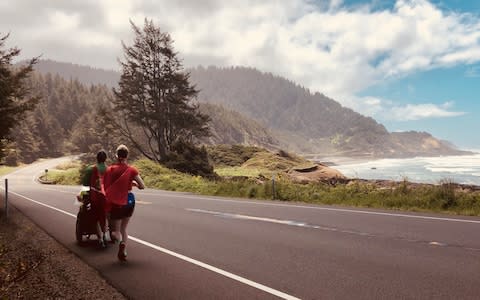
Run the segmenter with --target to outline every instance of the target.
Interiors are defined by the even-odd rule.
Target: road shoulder
[[[125,297],[107,282],[97,271],[86,264],[78,257],[51,237],[14,207],[10,206],[7,220],[4,211],[0,209],[0,299],[7,299],[48,299],[125,299]]]

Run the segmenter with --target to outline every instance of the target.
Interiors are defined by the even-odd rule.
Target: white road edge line
[[[304,205],[285,204],[275,203],[265,203],[250,201],[243,200],[223,199],[218,199],[199,196],[179,195],[175,195],[174,192],[166,191],[169,197],[196,199],[211,201],[226,202],[248,204],[252,204],[266,206],[288,207],[291,208],[312,209],[319,210],[332,211],[362,214],[384,216],[404,218],[420,219],[427,220],[443,221],[465,223],[480,224],[480,221],[476,220],[458,219],[453,218],[435,217],[412,215],[393,213],[377,212],[358,210],[347,209],[333,208],[323,207],[319,207]],[[139,192],[139,194],[148,195],[159,196],[158,194],[145,192]],[[44,188],[45,190],[49,190],[66,193],[70,193],[71,192],[56,190],[57,189]],[[0,186],[0,189],[4,190],[4,188]]]
[[[32,199],[17,193],[12,191],[9,191],[9,193],[11,193],[15,195],[30,201],[40,205],[65,214],[70,216],[76,218],[76,215],[65,211],[52,206],[46,204]]]
[[[204,268],[232,279],[253,287],[271,294],[284,299],[294,300],[295,299],[301,299],[274,289],[234,274],[215,267],[199,261],[158,246],[142,240],[129,236],[133,240],[139,243],[157,250],[173,256],[196,265]]]
[[[469,223],[480,224],[480,221],[476,220],[459,219],[451,218],[435,217],[412,215],[400,214],[392,213],[376,212],[359,210],[345,209],[333,208],[297,205],[291,204],[269,203],[265,203],[250,201],[239,200],[219,199],[205,197],[201,197],[182,195],[176,195],[168,194],[169,197],[185,198],[194,199],[198,199],[210,201],[229,202],[251,204],[267,206],[273,206],[295,208],[310,209],[342,212],[362,214],[373,215],[396,217],[408,218],[429,220],[446,221],[452,222]],[[147,195],[159,195],[152,193],[141,193]]]
[[[218,268],[186,256],[156,245],[132,236],[129,236],[130,239],[151,248],[164,253],[201,267],[219,274],[242,283],[258,289],[276,296],[283,299],[294,300],[301,300],[298,298],[253,281]],[[43,203],[32,199],[17,193],[9,191],[11,193],[17,196],[25,199],[32,202],[46,207],[62,213],[72,217],[76,218],[76,215],[70,213],[52,206]]]
[[[223,199],[219,199],[197,196],[180,195],[170,194],[169,192],[169,197],[185,198],[194,199],[198,199],[212,201],[228,202],[239,203],[243,203],[267,206],[274,206],[283,207],[298,208],[309,209],[344,212],[375,215],[395,217],[411,218],[418,219],[431,220],[444,221],[466,223],[480,224],[480,221],[474,220],[457,219],[453,218],[433,217],[425,216],[409,215],[393,213],[375,212],[358,210],[344,209],[322,207],[306,206],[297,205],[291,204],[269,203],[263,203],[251,201],[235,200]],[[138,194],[158,196],[156,193],[142,192]],[[46,190],[49,190],[66,193],[72,193],[70,192],[64,191],[47,188],[43,188]]]

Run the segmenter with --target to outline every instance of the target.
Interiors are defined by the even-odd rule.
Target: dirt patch
[[[9,206],[9,215],[7,220],[3,210],[3,200],[0,195],[0,203],[2,207],[0,211],[0,299],[127,299],[110,285],[97,271],[86,264],[74,254],[56,241],[13,207]]]
[[[301,168],[292,168],[287,172],[287,176],[294,182],[303,184],[312,183],[317,183],[321,182],[333,184],[345,182],[348,180],[340,171],[329,167],[323,164],[316,164],[307,167]]]

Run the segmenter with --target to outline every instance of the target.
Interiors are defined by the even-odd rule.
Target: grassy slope
[[[81,163],[77,161],[72,161],[74,162],[65,163],[58,166],[54,169],[50,169],[48,173],[41,176],[40,178],[45,181],[63,185],[79,185],[81,182],[81,172],[80,174],[81,167]]]
[[[222,178],[217,180],[208,180],[198,176],[194,176],[178,172],[144,159],[133,163],[139,170],[148,188],[190,192],[207,195],[263,199],[276,199],[286,201],[297,201],[309,203],[366,207],[420,211],[443,212],[455,214],[472,215],[480,216],[480,191],[466,190],[451,182],[446,181],[438,185],[431,185],[411,184],[406,181],[379,185],[372,182],[352,181],[348,184],[341,184],[334,186],[320,183],[302,185],[293,183],[287,180],[286,176],[282,176],[283,172],[294,166],[309,164],[306,160],[284,153],[272,153],[262,150],[254,151],[250,147],[247,154],[237,153],[233,155],[217,155],[217,166],[216,171]],[[80,184],[80,171],[79,165],[72,164],[68,166],[64,166],[59,170],[53,170],[48,174],[49,179],[61,184]],[[272,180],[275,176],[275,196],[273,189]]]
[[[1,166],[0,167],[0,176],[2,176],[14,171],[18,168],[17,167]]]

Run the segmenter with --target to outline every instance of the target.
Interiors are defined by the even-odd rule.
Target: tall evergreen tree
[[[42,141],[38,133],[36,121],[33,114],[29,113],[22,123],[13,130],[17,138],[14,144],[16,151],[15,164],[19,161],[26,163],[30,163],[34,161],[39,157],[41,157],[42,149],[45,149],[42,144]]]
[[[39,98],[30,96],[30,91],[25,84],[25,80],[33,70],[33,66],[37,61],[36,57],[24,66],[15,69],[12,64],[12,59],[20,54],[20,49],[16,48],[7,49],[3,49],[9,34],[0,37],[0,159],[4,156],[5,147],[7,143],[11,129],[21,121],[27,111],[33,109]]]
[[[194,102],[198,92],[189,81],[189,73],[185,71],[172,45],[173,41],[168,33],[163,32],[150,21],[146,19],[142,30],[131,22],[135,37],[132,47],[122,43],[124,51],[124,61],[120,62],[123,70],[120,80],[118,89],[114,89],[114,97],[113,102],[115,114],[111,119],[123,135],[128,138],[136,149],[150,159],[158,161],[167,161],[171,151],[175,151],[173,145],[178,142],[191,143],[197,138],[208,135],[208,116],[201,113],[198,108],[198,104]]]

